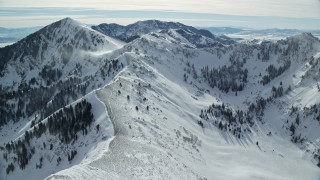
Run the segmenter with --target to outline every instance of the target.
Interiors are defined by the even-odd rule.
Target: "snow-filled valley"
[[[298,179],[320,179],[320,89],[319,84],[320,74],[320,40],[308,32],[276,41],[237,42],[227,37],[213,35],[209,32],[180,24],[157,21],[143,21],[125,27],[105,24],[92,28],[67,18],[47,26],[12,45],[0,49],[0,114],[2,118],[0,122],[0,179],[133,179],[268,179],[277,180]]]

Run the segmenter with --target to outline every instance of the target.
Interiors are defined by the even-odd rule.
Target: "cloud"
[[[245,27],[262,29],[263,28],[284,28],[307,29],[320,29],[320,19],[280,17],[276,18],[272,16],[243,16],[224,14],[185,12],[162,10],[111,10],[83,8],[61,8],[63,7],[47,8],[32,7],[26,8],[0,8],[0,15],[4,18],[0,18],[0,27],[21,27],[40,26],[44,26],[61,19],[67,16],[88,24],[112,23],[127,24],[135,22],[139,20],[156,19],[167,21],[174,21],[183,23],[194,26],[222,26]]]
[[[67,16],[77,19],[85,23],[95,24],[105,22],[112,22],[125,24],[144,19],[158,19],[172,21],[178,21],[192,25],[199,26],[207,25],[214,26],[243,26],[255,28],[270,28],[275,27],[282,28],[315,29],[320,29],[320,7],[319,0],[279,0],[173,0],[123,0],[119,1],[109,0],[90,0],[89,4],[87,0],[53,0],[0,0],[0,17],[0,26],[13,27],[30,26],[30,22],[34,25],[45,25]]]
[[[6,0],[2,0],[2,7],[42,7],[87,8],[110,10],[141,10],[148,11],[152,10],[161,11],[176,11],[181,12],[204,13],[235,15],[248,16],[272,16],[283,17],[306,18],[320,18],[320,12],[319,1],[311,0],[233,0],[161,0],[123,0],[119,1],[109,0],[90,0],[90,2],[86,0],[54,0],[56,1],[48,0]]]

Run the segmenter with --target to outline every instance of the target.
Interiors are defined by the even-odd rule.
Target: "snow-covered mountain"
[[[173,22],[166,22],[155,20],[147,20],[145,21],[139,21],[135,23],[126,26],[122,26],[117,24],[108,24],[104,23],[97,26],[92,26],[92,28],[104,34],[121,40],[126,42],[130,42],[140,37],[145,34],[162,30],[166,31],[171,30],[176,30],[177,33],[183,36],[192,43],[196,44],[201,46],[198,47],[201,47],[205,45],[211,47],[221,45],[219,46],[225,45],[229,45],[235,42],[232,39],[225,36],[216,36],[212,34],[207,30],[201,29],[196,29],[196,28],[179,23]],[[215,43],[203,43],[200,45],[198,42],[200,41],[215,41]]]
[[[111,74],[118,69],[117,61],[106,59],[108,53],[123,46],[123,42],[106,36],[93,30],[86,26],[69,18],[66,18],[45,27],[10,46],[0,49],[1,61],[1,111],[1,150],[7,149],[3,154],[2,165],[1,174],[1,178],[20,179],[26,174],[32,174],[35,167],[44,169],[37,178],[42,179],[56,171],[64,169],[82,160],[89,149],[100,141],[108,139],[114,134],[110,121],[105,121],[107,117],[104,105],[96,98],[94,86],[103,83],[112,78]],[[94,77],[102,73],[104,77],[93,82]],[[4,176],[15,169],[16,173],[9,177]],[[69,104],[68,109],[63,107]],[[97,131],[93,134],[87,132]],[[64,114],[69,110],[69,115]],[[35,179],[31,175],[29,179]],[[76,153],[78,158],[74,159]],[[69,146],[72,141],[73,146]],[[89,83],[93,86],[88,87]],[[73,161],[70,165],[71,158]]]
[[[225,43],[197,29],[177,23],[171,23],[156,21],[142,21],[125,27],[115,24],[94,26],[93,29],[67,18],[50,25],[14,44],[0,50],[2,62],[0,80],[2,87],[0,98],[0,133],[2,137],[0,141],[0,179],[181,179],[318,179],[320,175],[320,120],[319,76],[320,60],[320,40],[308,32],[277,41],[262,41],[258,43]]]
[[[62,68],[65,73],[57,76],[66,77],[71,71],[74,68],[80,63],[83,68],[87,68],[82,72],[86,73],[90,72],[97,65],[91,65],[98,63],[90,61],[90,55],[97,55],[102,49],[105,54],[107,50],[112,51],[124,45],[121,41],[111,38],[92,30],[88,27],[77,22],[69,18],[66,18],[43,28],[12,45],[1,49],[0,52],[0,57],[2,60],[0,66],[0,70],[3,77],[0,82],[4,89],[12,86],[16,88],[19,82],[28,82],[34,78],[41,78],[39,74],[41,70],[54,70],[61,71]],[[86,60],[84,61],[79,61],[79,58]],[[44,72],[44,76],[49,74]],[[61,78],[59,77],[49,77],[52,78]],[[83,58],[87,56],[87,60]]]

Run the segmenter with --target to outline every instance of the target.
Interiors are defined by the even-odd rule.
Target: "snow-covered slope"
[[[263,41],[259,43],[238,43],[220,46],[201,46],[217,42],[207,37],[181,27],[152,31],[148,31],[126,44],[110,38],[86,28],[86,32],[91,32],[116,44],[115,49],[103,44],[95,49],[85,48],[79,43],[70,43],[85,54],[75,53],[80,61],[72,71],[64,71],[60,77],[51,79],[50,84],[39,81],[47,86],[24,84],[20,80],[0,96],[1,107],[0,112],[8,121],[1,125],[1,160],[0,178],[13,179],[24,177],[24,179],[65,179],[273,179],[318,179],[320,175],[319,163],[320,149],[320,100],[319,95],[320,41],[311,34],[305,33],[278,41]],[[48,128],[38,136],[34,129],[44,125]],[[55,46],[46,51],[53,51],[64,43],[57,41]],[[42,144],[47,140],[54,143],[52,148]],[[84,37],[83,44],[91,43],[92,39]],[[75,128],[78,121],[88,126]],[[69,63],[78,59],[76,57],[63,66],[71,67]],[[4,78],[0,81],[6,81],[8,72],[4,71]],[[31,172],[38,172],[40,177],[34,177]],[[24,151],[32,157],[23,158]],[[54,67],[58,67],[64,61],[58,61]],[[66,130],[61,132],[54,127],[59,127]],[[40,107],[32,102],[44,103]],[[34,132],[34,137],[30,139],[30,132]],[[35,93],[43,99],[35,98]],[[78,112],[86,112],[79,117]],[[25,63],[32,64],[26,58]],[[156,30],[159,25],[152,25]],[[62,21],[73,21],[68,18]],[[64,26],[55,30],[60,31]],[[44,74],[50,73],[45,70]]]
[[[104,155],[87,166],[67,169],[51,176],[47,179],[61,179],[65,178],[76,179],[88,179],[92,178],[103,179],[106,174],[115,179],[317,179],[320,175],[319,169],[311,163],[312,157],[290,141],[290,135],[281,127],[285,124],[280,120],[288,115],[281,115],[287,107],[278,108],[278,105],[285,106],[282,99],[275,99],[266,107],[265,114],[260,121],[256,116],[254,126],[248,126],[250,131],[239,138],[230,131],[222,131],[210,120],[204,120],[199,117],[200,111],[214,103],[218,104],[225,103],[233,109],[247,109],[249,102],[254,102],[260,96],[267,97],[271,95],[271,87],[279,82],[271,82],[272,85],[258,85],[259,73],[271,64],[278,64],[279,56],[272,56],[266,61],[257,58],[257,51],[254,57],[244,52],[263,50],[264,44],[259,47],[240,45],[217,51],[198,50],[183,48],[178,44],[172,43],[172,39],[166,38],[161,34],[156,35],[150,34],[143,37],[126,46],[123,51],[113,53],[118,59],[127,61],[128,65],[112,82],[98,91],[98,96],[106,105],[111,119],[114,123],[115,131],[115,137],[111,143],[109,150]],[[204,80],[190,78],[185,82],[182,75],[188,71],[187,62],[194,65],[197,71],[206,64],[216,67],[230,64],[228,59],[235,51],[238,55],[234,58],[249,55],[245,67],[249,69],[248,88],[237,94],[231,93],[224,93],[216,88],[212,89],[199,81]],[[306,34],[288,39],[286,43],[291,42],[301,44],[301,51],[313,54],[314,48],[306,50],[302,44],[310,36]],[[298,56],[292,63],[289,70],[296,72],[302,66]],[[289,73],[282,77],[284,85],[287,77],[289,80],[293,76]],[[93,173],[80,173],[86,169],[94,169]],[[313,136],[319,138],[318,131],[313,130]],[[320,44],[316,41],[310,44],[316,47]],[[314,129],[319,129],[319,125],[313,125]],[[312,138],[307,141],[316,142]],[[287,53],[293,53],[294,49]],[[258,69],[259,65],[264,68]],[[215,119],[220,121],[221,117]],[[204,123],[202,127],[199,122]]]
[[[98,154],[107,150],[110,142],[112,140],[114,133],[112,124],[106,111],[106,106],[97,98],[95,90],[85,96],[69,105],[74,106],[85,99],[92,105],[94,117],[94,121],[88,130],[89,134],[83,136],[78,132],[78,139],[69,145],[65,145],[56,137],[59,135],[53,135],[47,131],[39,137],[38,137],[29,141],[30,147],[34,147],[34,153],[29,161],[27,166],[22,170],[17,167],[15,169],[15,173],[11,173],[10,176],[6,175],[5,168],[1,169],[0,178],[11,179],[44,179],[49,175],[72,166],[85,164],[96,159]],[[73,151],[77,152],[76,156],[70,161],[66,157],[70,156]],[[25,132],[22,136],[10,140],[17,141],[25,136]],[[5,134],[11,130],[2,129],[2,133]],[[47,123],[48,119],[46,118],[41,121],[43,124]],[[26,127],[30,133],[33,128]],[[8,154],[8,159],[14,158]],[[97,125],[99,125],[99,130],[97,130]],[[37,175],[34,174],[35,170]],[[30,124],[26,125],[30,127]],[[35,127],[40,127],[36,125]]]
[[[84,167],[78,167],[67,169],[49,177],[48,179],[89,179],[93,178],[104,179],[105,175],[115,175],[111,179],[316,179],[320,174],[319,169],[304,159],[303,152],[291,143],[278,136],[269,137],[261,132],[255,132],[249,136],[250,139],[239,139],[228,133],[221,132],[214,126],[207,123],[203,129],[197,122],[200,109],[209,105],[216,99],[207,95],[194,98],[197,92],[182,88],[168,79],[151,67],[141,62],[133,61],[137,67],[135,71],[129,68],[121,72],[114,82],[98,91],[98,96],[107,106],[109,114],[115,125],[115,137],[111,143],[109,150],[103,156]],[[259,146],[255,145],[256,140],[260,142]],[[88,169],[93,169],[92,173],[88,173]]]

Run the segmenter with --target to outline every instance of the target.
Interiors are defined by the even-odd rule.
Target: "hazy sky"
[[[320,29],[320,0],[138,0],[111,0],[38,0],[0,0],[0,26],[5,27],[20,27],[46,25],[52,22],[63,18],[67,16],[85,23],[94,24],[106,22],[107,23],[113,22],[122,24],[126,24],[145,19],[157,19],[169,21],[177,21],[191,25],[198,26],[227,26],[257,28],[286,28],[309,29]]]

